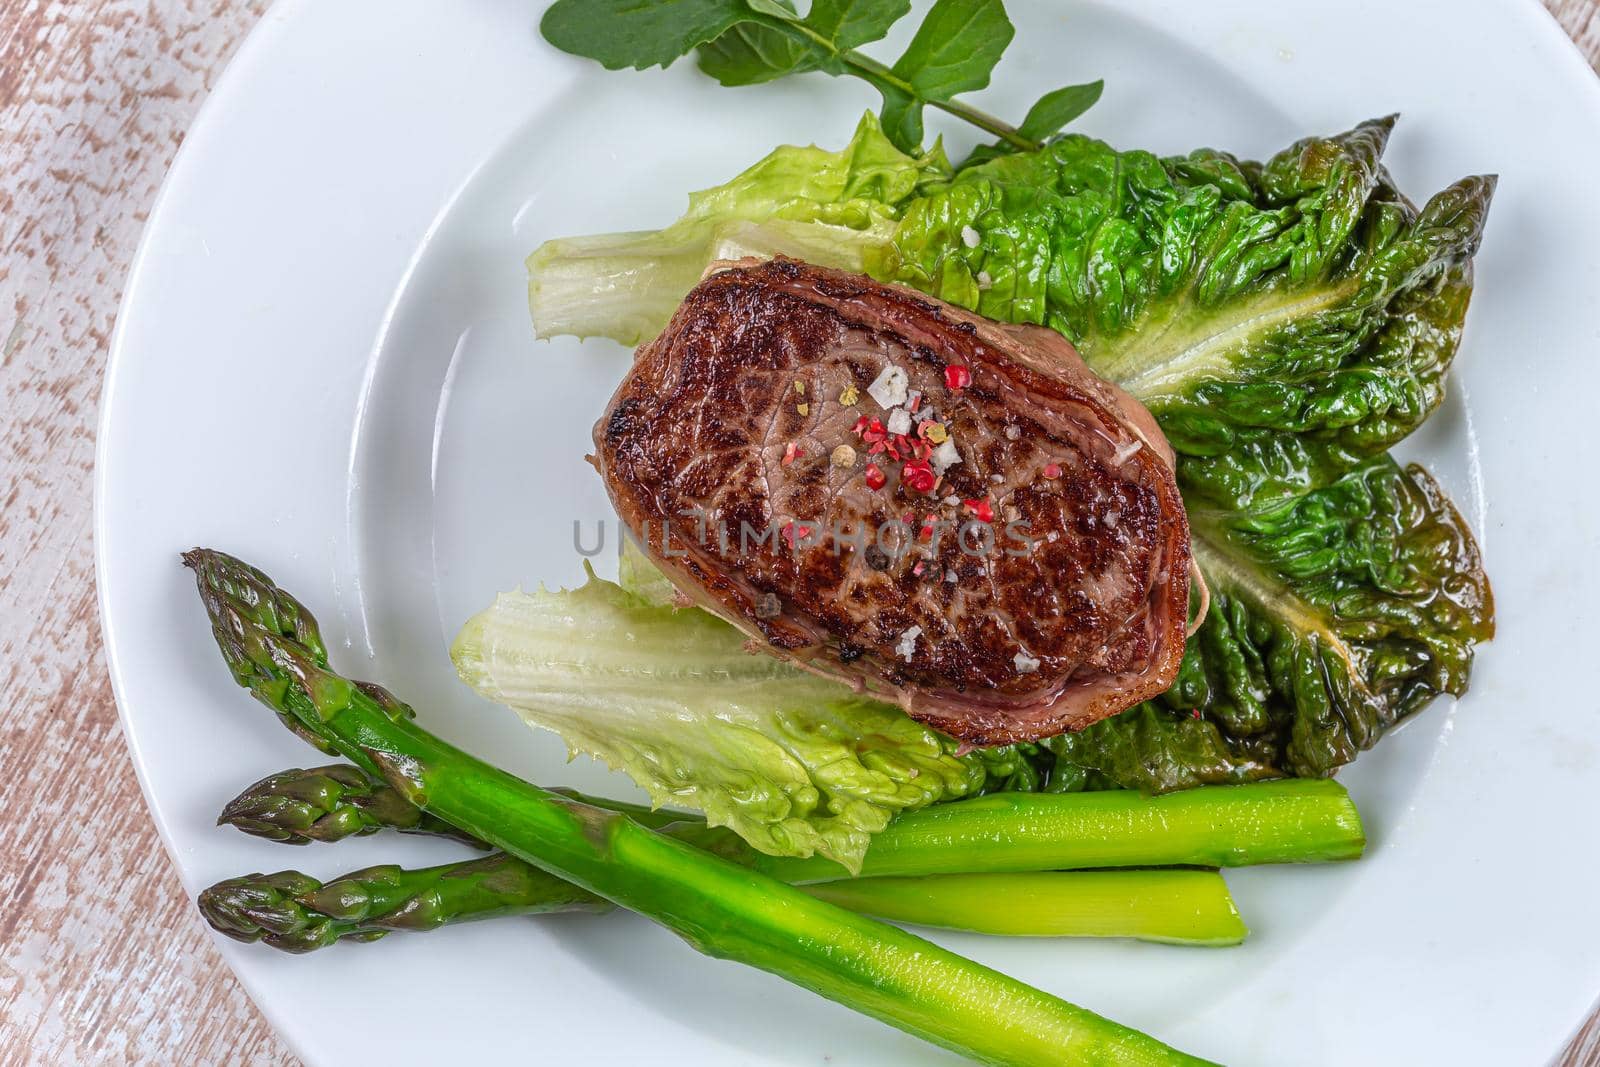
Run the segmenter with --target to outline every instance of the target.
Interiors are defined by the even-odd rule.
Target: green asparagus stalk
[[[873,838],[864,858],[862,876],[910,876],[959,873],[995,873],[1145,866],[1227,867],[1256,864],[1357,859],[1366,840],[1359,815],[1345,788],[1332,780],[1297,779],[1238,785],[1202,787],[1154,797],[1122,790],[1066,794],[998,794],[934,806],[901,816]],[[702,831],[697,843],[791,884],[839,879],[842,867],[824,857],[774,857],[760,854],[727,832]]]
[[[250,875],[220,882],[201,892],[197,903],[209,925],[240,942],[259,941],[286,952],[305,953],[343,940],[372,941],[396,930],[425,931],[442,925],[506,916],[572,911],[611,911],[610,902],[502,852],[478,859],[417,870],[388,865],[351,872],[325,884],[297,871]]]
[[[452,838],[482,849],[490,845],[419,809],[386,783],[349,764],[337,764],[309,769],[294,768],[278,772],[251,785],[226,804],[217,821],[251,835],[283,843],[302,845],[314,842],[335,842],[351,836],[363,836],[384,829]],[[623,812],[647,827],[659,828],[693,817],[682,813],[605,799],[601,805]],[[550,791],[592,804],[598,800],[573,790],[558,788]]]
[[[983,1062],[1013,1065],[1195,1063],[1194,1059],[1149,1037],[987,968],[887,924],[859,916],[639,825],[628,817],[550,793],[475,759],[414,725],[408,707],[332,672],[313,617],[265,575],[222,553],[195,549],[183,558],[194,569],[216,640],[236,680],[303,735],[384,779],[417,806],[559,877],[659,922],[705,953],[758,967],[868,1015]]]
[[[1006,936],[1111,937],[1190,945],[1225,946],[1240,944],[1248,933],[1221,876],[1211,870],[1109,870],[1092,871],[859,878],[806,885],[808,894],[854,911],[897,922]]]
[[[903,815],[874,837],[863,866],[863,876],[907,876],[962,873],[998,873],[1141,866],[1226,866],[1357,859],[1366,843],[1360,817],[1346,790],[1334,781],[1301,779],[1243,785],[1202,787],[1154,798],[1130,790],[1066,794],[1001,794],[944,804]],[[621,811],[653,829],[672,827],[672,835],[794,884],[838,879],[844,868],[825,858],[794,859],[765,856],[728,830],[707,827],[697,816],[554,790],[590,805]],[[290,840],[307,817],[296,808],[279,809],[253,795],[260,785],[286,779],[320,772],[284,772],[254,786],[229,806],[246,803],[265,828],[261,836]],[[347,816],[334,804],[317,821],[336,824],[372,816],[370,810]],[[370,791],[395,791],[369,779]]]
[[[552,787],[550,792],[584,804],[624,814],[643,826],[658,830],[681,824],[703,824],[703,818],[696,813],[680,811],[664,808],[653,808],[649,805],[598,797],[567,787]]]
[[[404,832],[452,837],[481,848],[484,843],[412,805],[397,791],[353,766],[337,764],[318,768],[286,770],[257,781],[226,804],[217,821],[219,825],[231,825],[248,834],[286,843],[305,845],[313,841],[330,842],[371,833],[387,828]]]
[[[1166,870],[934,876],[919,878],[849,879],[804,887],[807,894],[859,913],[898,922],[1008,936],[1117,937],[1202,946],[1237,945],[1248,933],[1219,874],[1205,871]],[[610,903],[503,852],[488,857],[419,870],[382,866],[351,872],[325,884],[297,871],[247,875],[218,883],[199,894],[199,909],[213,928],[234,939],[301,954],[342,940],[371,941],[393,930],[419,930],[501,916],[610,910]]]

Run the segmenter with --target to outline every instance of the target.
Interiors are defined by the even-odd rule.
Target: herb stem
[[[1040,144],[1021,135],[1016,128],[978,109],[954,100],[924,99],[910,83],[896,75],[891,68],[856,51],[835,52],[841,62],[869,82],[887,84],[899,91],[926,104],[970,123],[1001,139],[1021,151],[1032,151],[1040,148]]]
[[[1040,143],[1025,137],[1014,127],[980,110],[953,100],[926,99],[914,86],[881,62],[854,50],[839,50],[832,41],[799,21],[786,18],[768,17],[759,21],[773,29],[803,37],[819,48],[832,54],[839,63],[857,76],[881,88],[886,86],[904,95],[957,117],[1001,139],[1022,152],[1040,149]]]
[[[983,112],[957,101],[941,101],[935,100],[927,102],[935,108],[962,119],[996,136],[1022,151],[1034,151],[1041,147],[1040,143],[1024,137],[1013,127]]]

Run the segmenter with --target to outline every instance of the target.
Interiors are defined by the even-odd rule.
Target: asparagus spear
[[[955,875],[914,878],[849,879],[803,887],[807,894],[859,913],[893,921],[1010,936],[1123,937],[1180,944],[1215,946],[1238,944],[1248,933],[1219,874],[1205,871],[1167,870]],[[392,930],[430,930],[439,926],[502,916],[610,910],[610,903],[503,852],[479,859],[418,870],[383,865],[347,874],[325,884],[297,871],[247,875],[218,883],[200,893],[199,908],[211,927],[232,938],[300,954],[341,940],[372,941]]]
[[[491,846],[414,806],[404,796],[381,780],[350,764],[338,764],[314,768],[284,770],[253,783],[225,805],[217,825],[231,825],[245,833],[283,843],[302,845],[314,842],[335,842],[351,836],[363,836],[387,828],[402,832],[450,837],[482,849]],[[689,818],[686,814],[605,799],[603,806],[628,814],[642,824],[656,829]],[[592,804],[597,800],[569,788],[550,791]]]
[[[867,877],[806,885],[808,894],[858,912],[898,922],[1008,936],[1121,937],[1178,944],[1220,946],[1240,944],[1248,932],[1219,873],[1210,870],[1108,870],[995,874],[961,874],[920,877]]]
[[[1132,791],[1061,794],[1001,794],[944,804],[903,815],[875,836],[864,861],[863,876],[1020,872],[1130,866],[1218,866],[1355,859],[1365,847],[1360,817],[1346,790],[1334,781],[1301,779],[1243,785],[1202,787],[1154,798]],[[728,830],[707,827],[696,816],[554,790],[590,805],[622,811],[651,828],[673,827],[673,835],[794,884],[838,879],[844,868],[824,857],[797,859],[765,856]],[[295,776],[320,773],[289,771],[265,780],[230,803],[250,808],[255,823],[240,828],[279,840],[292,839],[307,818],[298,808],[278,806],[254,795],[263,784],[285,781],[296,791]],[[338,800],[315,822],[340,825],[358,818],[374,818],[373,809],[345,816]],[[368,789],[402,797],[383,783],[368,779]]]
[[[1017,872],[1129,866],[1226,866],[1353,859],[1361,856],[1365,840],[1361,819],[1345,788],[1330,780],[1298,779],[1248,784],[1204,787],[1153,797],[1125,790],[1066,794],[997,794],[934,806],[901,816],[873,838],[863,861],[862,876],[902,876],[981,872]],[[698,842],[773,876],[794,884],[839,878],[842,867],[825,857],[774,857],[760,854],[724,832],[704,831]]]
[[[286,952],[303,953],[330,945],[339,940],[372,941],[394,930],[428,930],[447,924],[504,916],[569,911],[607,912],[613,905],[593,894],[502,852],[474,860],[415,870],[388,865],[351,872],[325,884],[297,871],[250,875],[220,882],[201,892],[197,904],[211,927],[241,942],[260,941]]]
[[[484,843],[412,805],[397,791],[353,766],[337,764],[318,768],[286,770],[257,781],[226,804],[217,821],[253,835],[291,844],[306,844],[314,841],[331,842],[388,828],[406,832],[451,837],[482,848]]]
[[[536,866],[661,923],[707,954],[754,965],[894,1026],[985,1062],[1000,1064],[1159,1064],[1200,1062],[1148,1037],[886,924],[867,919],[645,828],[626,816],[547,792],[477,760],[414,725],[407,706],[331,672],[313,616],[260,572],[214,550],[193,550],[183,558],[194,570],[218,645],[235,678],[300,734],[383,778],[414,804]]]

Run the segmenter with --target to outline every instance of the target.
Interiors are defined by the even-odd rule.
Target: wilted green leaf
[[[1059,758],[1089,774],[1087,782],[1160,790],[1278,775],[1327,776],[1376,742],[1388,729],[1439,695],[1464,692],[1476,643],[1493,636],[1492,598],[1471,533],[1430,476],[1418,466],[1403,470],[1386,456],[1370,461],[1327,487],[1255,514],[1192,512],[1195,553],[1213,591],[1207,620],[1189,644],[1178,681],[1164,697],[1085,730],[1046,743]]]
[[[1154,411],[1178,452],[1185,488],[1241,507],[1317,485],[1402,438],[1435,408],[1471,290],[1468,262],[1476,249],[1494,183],[1465,178],[1415,212],[1384,180],[1378,158],[1393,121],[1386,118],[1336,137],[1307,139],[1260,167],[1212,151],[1167,161],[1143,152],[1118,153],[1099,141],[1070,135],[1038,152],[1008,155],[969,169],[907,206],[882,272],[1000,320],[1048,324],[1071,338],[1094,369],[1120,383]],[[964,228],[984,236],[974,249],[959,239]]]

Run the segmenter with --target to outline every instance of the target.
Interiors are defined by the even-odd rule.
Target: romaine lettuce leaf
[[[1191,509],[1195,552],[1212,590],[1211,612],[1189,643],[1177,683],[1162,697],[1084,730],[1044,743],[1060,758],[1054,789],[1112,785],[1157,791],[1266,777],[1328,775],[1376,742],[1386,730],[1440,694],[1465,691],[1475,644],[1493,634],[1492,597],[1472,535],[1437,485],[1419,466],[1403,469],[1385,455],[1369,461],[1325,488],[1255,513]]]
[[[968,169],[907,204],[890,246],[871,249],[869,270],[1005,321],[1047,324],[1069,337],[1096,371],[1120,384],[1154,412],[1178,453],[1184,488],[1238,508],[1321,485],[1408,435],[1441,401],[1443,374],[1454,354],[1470,291],[1470,257],[1477,250],[1494,180],[1472,177],[1450,186],[1417,212],[1395,191],[1377,162],[1394,120],[1372,121],[1336,137],[1301,141],[1259,166],[1209,151],[1166,161],[1144,152],[1118,152],[1093,139],[1068,135],[1039,152],[1008,155]]]
[[[900,812],[997,788],[1036,788],[1049,761],[1028,746],[971,751],[906,717],[898,708],[858,697],[850,689],[748,649],[745,635],[706,612],[657,604],[592,575],[575,591],[508,592],[463,627],[451,650],[460,677],[487,698],[515,709],[530,725],[558,731],[573,754],[583,752],[629,774],[657,803],[701,809],[711,824],[728,826],[762,852],[787,856],[822,854],[856,872],[870,836]],[[659,594],[647,569],[632,572]]]
[[[815,147],[782,146],[726,184],[691,194],[688,212],[663,230],[556,239],[545,243],[528,259],[530,309],[538,336],[604,336],[632,346],[657,333],[712,260],[781,252],[824,265],[853,270],[865,270],[864,249],[883,244],[892,234],[899,209],[925,182],[949,175],[949,165],[940,146],[915,157],[901,152],[884,136],[875,116],[867,113],[846,149],[834,153]]]

